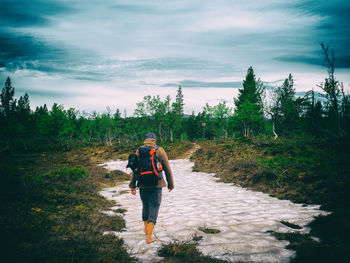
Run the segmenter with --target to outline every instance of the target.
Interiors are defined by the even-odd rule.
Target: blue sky
[[[206,102],[213,105],[225,100],[231,106],[249,66],[253,66],[257,76],[268,85],[278,85],[289,73],[293,74],[297,91],[301,92],[315,88],[326,76],[326,71],[322,66],[320,42],[328,43],[335,51],[337,69],[336,76],[348,89],[350,81],[350,1],[301,0],[293,1],[260,0],[242,1],[216,0],[145,1],[79,0],[74,1],[22,0],[0,0],[0,79],[2,87],[7,76],[11,77],[18,96],[28,92],[33,107],[47,103],[49,107],[54,102],[89,112],[93,110],[102,111],[108,106],[127,111],[128,115],[132,114],[137,102],[141,101],[144,95],[161,95],[163,99],[168,94],[175,98],[177,86],[182,84],[185,101],[185,112],[200,111]]]

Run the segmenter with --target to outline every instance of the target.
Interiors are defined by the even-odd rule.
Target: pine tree
[[[328,72],[328,76],[325,80],[323,84],[322,82],[319,86],[325,93],[324,97],[326,98],[325,106],[326,110],[325,112],[328,118],[328,121],[330,125],[329,130],[336,134],[341,135],[343,132],[341,128],[340,121],[341,97],[342,93],[341,92],[342,83],[336,80],[334,73],[335,73],[335,63],[334,50],[329,50],[329,45],[325,45],[324,43],[321,43],[321,47],[323,52],[324,60],[324,64]]]
[[[243,82],[243,89],[239,89],[239,94],[237,99],[233,99],[236,107],[235,112],[235,117],[239,128],[243,129],[243,136],[250,136],[258,133],[262,129],[263,123],[263,114],[262,95],[264,91],[264,88],[259,78],[257,81],[252,67],[249,67],[245,80]]]
[[[306,110],[304,115],[305,127],[307,132],[313,135],[319,136],[321,133],[323,124],[322,121],[323,110],[321,102],[316,100],[315,98],[315,94],[314,90],[310,90],[305,94],[304,99],[305,97]]]
[[[0,108],[2,115],[6,117],[7,118],[10,116],[14,109],[16,104],[16,100],[14,100],[14,87],[12,87],[11,80],[9,77],[6,80],[4,88],[3,88],[0,97],[1,95],[1,103]]]
[[[299,116],[299,111],[298,107],[300,106],[298,102],[295,98],[295,92],[293,76],[289,74],[288,78],[286,78],[281,86],[277,88],[276,93],[275,103],[272,110],[275,114],[274,118],[277,120],[277,130],[285,135],[291,135],[294,133]]]
[[[22,95],[18,101],[18,104],[16,109],[17,113],[20,117],[20,119],[24,119],[24,120],[28,119],[30,112],[30,107],[29,96],[26,92],[23,97]]]
[[[177,91],[176,99],[176,103],[175,110],[178,116],[182,117],[184,113],[184,101],[182,92],[182,88],[180,84],[179,87]]]

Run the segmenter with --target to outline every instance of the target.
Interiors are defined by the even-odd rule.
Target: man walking
[[[153,230],[156,223],[162,196],[162,188],[167,186],[170,193],[174,187],[173,177],[167,155],[164,149],[156,145],[156,135],[153,133],[147,133],[145,136],[144,145],[138,148],[136,153],[138,157],[139,167],[137,174],[132,173],[129,186],[131,189],[131,194],[136,195],[136,185],[140,191],[140,195],[143,207],[142,208],[142,219],[144,223],[144,230],[146,237],[147,235],[146,243],[149,244],[156,241],[152,235]],[[164,180],[163,171],[165,172],[166,181]]]

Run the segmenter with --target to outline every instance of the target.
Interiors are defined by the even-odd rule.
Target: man
[[[165,173],[166,180],[168,184],[166,184],[162,172],[159,172],[158,183],[152,186],[146,186],[139,180],[137,185],[140,191],[140,195],[142,202],[143,207],[142,210],[142,219],[144,223],[144,232],[147,237],[146,241],[147,245],[155,241],[152,235],[153,230],[156,223],[162,196],[162,188],[167,186],[170,193],[174,187],[172,172],[170,166],[167,155],[164,149],[156,145],[156,135],[153,133],[147,133],[145,136],[144,145],[143,147],[150,147],[156,150],[155,155],[156,153],[157,160],[161,165],[162,169]],[[131,189],[131,194],[134,195],[136,194],[136,176],[132,173],[129,186]],[[139,153],[140,147],[137,151],[137,156]]]

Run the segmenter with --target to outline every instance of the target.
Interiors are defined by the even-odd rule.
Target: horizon
[[[174,101],[178,86],[182,85],[186,114],[197,113],[208,103],[213,106],[226,100],[228,106],[233,107],[233,97],[237,95],[249,66],[253,67],[256,77],[261,79],[267,86],[277,86],[292,73],[297,93],[313,90],[320,91],[317,85],[327,77],[327,71],[322,65],[320,42],[328,43],[335,53],[336,77],[348,90],[350,81],[350,55],[347,48],[350,43],[350,4],[346,1],[322,1],[304,0],[295,2],[270,0],[263,3],[256,0],[249,3],[242,1],[231,2],[223,0],[213,3],[209,1],[181,1],[173,3],[154,0],[149,2],[135,1],[131,4],[126,1],[113,0],[81,2],[31,0],[33,1],[3,0],[0,12],[0,77],[2,88],[8,75],[15,89],[16,97],[28,92],[32,108],[46,104],[49,108],[54,102],[65,107],[88,112],[105,112],[108,105],[114,113],[117,107],[122,113],[126,110],[128,116],[132,115],[137,103],[147,95],[160,95],[163,100],[169,94]]]

